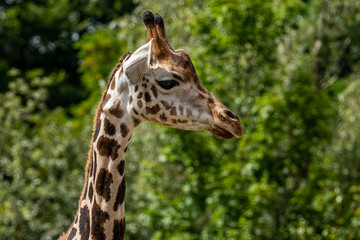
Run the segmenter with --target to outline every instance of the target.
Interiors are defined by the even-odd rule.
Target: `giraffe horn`
[[[143,14],[143,20],[147,28],[147,38],[146,43],[147,43],[152,39],[154,40],[152,44],[152,57],[153,57],[158,60],[166,58],[170,56],[170,52],[172,48],[169,48],[167,41],[165,42],[162,37],[164,36],[159,34],[156,28],[157,24],[155,24],[155,18],[152,12],[146,10]]]
[[[164,23],[163,19],[160,15],[156,13],[154,19],[156,30],[158,35],[169,49],[173,50],[173,49],[169,43],[167,39]]]
[[[152,38],[157,38],[156,33],[154,19],[154,14],[152,12],[148,11],[144,11],[143,16],[143,21],[146,26],[147,30],[147,38],[145,43],[148,43],[151,39]]]

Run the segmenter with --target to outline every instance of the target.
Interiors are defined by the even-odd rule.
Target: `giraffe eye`
[[[176,81],[172,79],[163,79],[165,80],[157,81],[157,82],[161,87],[167,90],[168,90],[180,84]]]

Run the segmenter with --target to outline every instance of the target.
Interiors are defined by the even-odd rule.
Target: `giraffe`
[[[85,181],[83,191],[79,201],[79,207],[74,220],[68,231],[61,236],[59,240],[70,239],[123,239],[125,232],[125,192],[126,188],[124,172],[125,166],[125,154],[134,129],[143,122],[148,121],[175,128],[187,130],[209,130],[215,137],[222,138],[242,137],[242,126],[238,117],[211,94],[200,82],[190,58],[183,50],[174,50],[167,40],[163,19],[160,15],[145,11],[143,15],[143,20],[147,29],[147,38],[145,44],[132,53],[127,53],[122,56],[110,76],[106,89],[103,94],[94,119],[94,130],[88,162],[85,169]]]

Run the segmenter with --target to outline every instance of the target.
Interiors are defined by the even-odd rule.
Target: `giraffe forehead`
[[[181,51],[181,52],[172,54],[171,57],[164,59],[157,59],[157,61],[154,61],[152,66],[156,69],[166,69],[167,72],[178,74],[182,75],[184,81],[189,81],[195,77],[193,76],[197,76],[195,69],[189,56],[185,53]]]

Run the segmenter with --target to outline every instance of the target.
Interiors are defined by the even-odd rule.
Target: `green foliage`
[[[77,56],[78,51],[73,45],[84,33],[92,32],[95,27],[102,24],[107,24],[114,18],[132,10],[134,7],[132,0],[118,1],[108,0],[110,1],[94,0],[90,1],[76,0],[64,0],[24,1],[20,0],[18,1],[3,1],[0,5],[0,73],[2,77],[0,84],[0,92],[5,92],[8,88],[8,83],[14,79],[5,74],[9,68],[15,68],[19,69],[23,72],[36,68],[42,68],[47,76],[54,72],[62,71],[66,73],[66,77],[60,82],[54,82],[49,88],[49,93],[51,97],[45,103],[52,108],[58,106],[67,106],[71,104],[79,103],[82,100],[86,99],[88,92],[84,91],[80,92],[77,90],[82,88],[77,70],[80,61]]]
[[[83,178],[82,168],[85,162],[88,145],[87,139],[90,137],[91,121],[80,119],[73,121],[68,120],[64,110],[60,108],[50,111],[46,107],[45,101],[48,95],[46,89],[52,82],[52,78],[43,76],[43,71],[36,69],[26,73],[24,78],[22,72],[16,69],[11,69],[9,73],[17,79],[10,83],[9,91],[4,94],[0,95],[0,140],[1,144],[0,149],[1,154],[0,161],[0,213],[1,217],[0,228],[0,238],[5,239],[52,239],[59,235],[66,226],[70,223],[74,213],[68,208],[63,206],[77,207],[78,191],[82,184]]]
[[[40,5],[30,1],[2,5],[0,9],[0,51],[8,53],[0,56],[0,70],[7,84],[0,96],[0,217],[0,239],[53,239],[66,229],[75,213],[83,181],[83,169],[90,140],[92,116],[111,69],[123,53],[134,50],[145,42],[146,34],[140,17],[143,10],[148,9],[163,14],[169,40],[175,48],[184,48],[191,57],[203,84],[226,105],[239,114],[245,129],[243,139],[218,140],[206,132],[188,132],[157,126],[149,123],[138,126],[130,145],[126,162],[127,194],[126,199],[127,239],[360,239],[360,174],[359,163],[360,81],[359,77],[360,41],[359,31],[360,7],[357,0],[302,1],[298,0],[252,1],[248,0],[230,1],[141,1],[134,10],[114,1],[105,1],[106,6],[102,12],[99,1],[88,2],[47,1]],[[35,21],[52,26],[60,19],[73,19],[59,24],[48,43],[38,45],[37,50],[56,40],[72,52],[69,56],[63,52],[46,50],[39,59],[29,57],[27,68],[20,67],[9,55],[13,54],[18,59],[12,40],[27,42],[30,38],[24,32],[24,19],[18,16],[25,16],[26,21]],[[82,101],[70,99],[75,105],[70,108],[57,107],[60,96],[73,95],[74,91],[81,94]],[[73,66],[78,72],[70,74],[64,64],[69,64],[68,58],[81,63]],[[73,42],[69,36],[74,32],[79,33],[79,40]],[[48,56],[56,57],[60,67],[50,68],[54,60]],[[130,13],[116,19],[114,13]],[[59,30],[68,32],[68,37],[62,38]],[[77,83],[68,85],[74,78]],[[27,51],[35,51],[32,45]],[[60,92],[54,95],[54,89]]]

